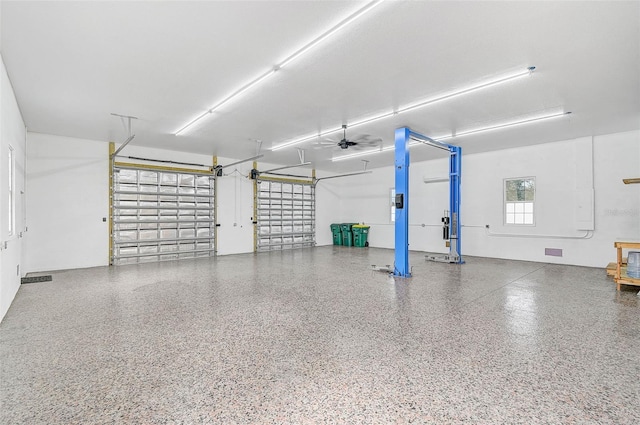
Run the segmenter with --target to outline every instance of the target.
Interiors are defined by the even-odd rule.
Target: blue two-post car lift
[[[409,264],[409,243],[408,239],[409,219],[408,215],[409,209],[409,167],[410,163],[409,142],[412,140],[448,151],[450,156],[449,167],[449,176],[450,196],[449,215],[448,226],[450,254],[437,257],[433,256],[426,257],[431,260],[459,264],[463,263],[461,254],[460,209],[461,147],[443,143],[413,131],[407,127],[395,129],[395,204],[396,208],[395,225],[395,263],[393,275],[400,277],[411,277],[411,270]]]

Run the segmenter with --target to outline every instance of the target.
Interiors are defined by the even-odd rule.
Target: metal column
[[[464,263],[461,256],[460,235],[461,226],[460,219],[460,204],[461,198],[460,194],[461,172],[461,147],[449,145],[450,157],[449,173],[450,185],[450,248],[449,261],[455,263]]]
[[[450,202],[449,208],[450,214],[450,253],[442,258],[428,257],[433,260],[460,264],[464,262],[461,257],[460,210],[461,158],[462,150],[460,146],[449,145],[412,131],[406,127],[395,129],[395,181],[396,201],[395,242],[395,259],[394,276],[407,277],[411,276],[408,257],[408,233],[409,221],[408,217],[409,195],[409,165],[410,161],[409,148],[409,139],[414,140],[449,152],[450,158],[449,168]]]
[[[409,128],[403,127],[395,130],[395,191],[396,195],[395,238],[395,257],[394,276],[405,277],[411,277],[409,265],[408,235],[409,221],[408,217],[409,197],[409,165],[410,161],[409,148],[410,131]]]

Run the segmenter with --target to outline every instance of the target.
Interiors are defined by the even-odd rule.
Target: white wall
[[[29,132],[28,137],[28,162],[27,185],[29,189],[27,200],[29,229],[25,252],[25,272],[35,272],[108,265],[108,223],[101,220],[108,215],[108,143],[35,133]],[[217,246],[219,255],[253,252],[253,181],[247,178],[252,167],[252,161],[224,169],[224,175],[218,179],[218,237]],[[318,186],[317,229],[319,245],[332,243],[329,224],[337,220],[339,212],[339,201],[336,184],[331,180]],[[211,165],[214,158],[210,156],[140,147],[129,144],[120,155]],[[218,158],[218,163],[224,165],[239,161],[231,158]],[[259,169],[275,168],[278,164],[258,163]],[[144,162],[125,158],[118,158],[123,162]],[[308,169],[298,174],[309,174]]]
[[[108,223],[102,220],[108,217],[108,186],[109,168],[107,143],[29,132],[27,148],[27,225],[29,230],[25,242],[25,272],[37,272],[107,265],[109,260],[108,245]]]
[[[26,129],[8,76],[3,62],[0,60],[1,65],[0,76],[0,235],[0,320],[4,317],[20,286],[20,279],[24,272],[24,267],[21,267],[22,245],[25,228],[24,207],[25,181],[24,177],[25,163],[25,145]],[[15,231],[13,235],[9,235],[9,192],[8,188],[9,176],[7,167],[9,146],[13,147],[13,152],[15,163],[14,177],[15,201]]]
[[[615,257],[612,246],[614,240],[640,240],[640,192],[637,185],[623,185],[620,179],[640,175],[640,132],[630,132],[472,155],[463,155],[462,194],[463,254],[469,255],[598,266],[602,266]],[[108,225],[101,219],[108,216],[108,143],[29,133],[27,198],[29,231],[26,239],[25,271],[40,271],[105,265],[108,261]],[[319,246],[333,243],[328,225],[335,222],[366,222],[372,226],[369,238],[371,246],[394,248],[394,227],[389,220],[389,189],[394,186],[394,171],[392,166],[374,170],[372,174],[322,181],[317,186],[316,240]],[[447,176],[448,160],[444,158],[410,165],[410,249],[419,251],[447,252],[442,240],[440,218],[448,204],[448,183],[425,184],[422,178]],[[218,179],[218,247],[220,255],[249,252],[253,251],[253,182],[246,177],[253,164],[248,162],[224,170],[225,176]],[[502,204],[503,178],[536,176],[536,226],[526,228],[515,228],[503,225]],[[212,158],[208,156],[129,146],[122,153],[126,155],[207,164],[211,164]],[[595,213],[595,230],[592,235],[582,230],[585,208]],[[595,192],[595,211],[579,194],[587,193],[592,186]],[[563,248],[563,258],[544,256],[544,248]],[[549,235],[555,237],[504,237],[494,235],[514,232],[534,236]],[[218,158],[221,165],[237,161],[230,158]],[[260,170],[278,165],[259,163]],[[589,239],[579,239],[581,235],[589,235]],[[318,177],[329,175],[320,171]]]
[[[253,162],[247,162],[223,169],[223,176],[217,179],[218,198],[217,222],[219,225],[217,247],[219,255],[253,252],[254,241],[253,234],[253,180],[248,178]],[[224,165],[239,161],[238,159],[226,158],[218,158],[218,164]],[[263,168],[263,164],[259,164],[259,168]]]
[[[462,155],[462,194],[461,213],[463,254],[469,255],[603,267],[615,259],[614,240],[640,240],[640,188],[636,185],[623,185],[622,178],[640,176],[640,132],[636,131],[471,155]],[[447,176],[447,158],[411,164],[409,212],[410,230],[410,249],[431,252],[447,252],[441,237],[440,217],[448,206],[448,183],[423,183],[423,177]],[[341,221],[366,221],[372,226],[369,236],[371,246],[394,248],[394,227],[389,222],[389,189],[395,185],[393,167],[384,167],[369,175],[355,177],[341,189]],[[532,227],[516,227],[503,225],[503,180],[508,177],[536,176],[536,225]],[[563,257],[544,256],[544,248],[558,248],[563,250]],[[592,233],[580,229],[588,228],[588,217],[593,212],[595,229]],[[595,209],[588,196],[592,186],[595,194]],[[515,233],[519,236],[497,236]]]
[[[218,251],[219,255],[253,252],[253,181],[247,178],[252,167],[252,162],[247,162],[224,170],[224,176],[218,179],[218,222],[220,226],[218,230]],[[336,180],[329,180],[319,182],[316,188],[316,245],[332,245],[332,237],[330,229],[330,223],[339,222],[340,210],[339,185]],[[310,175],[309,169],[293,168],[289,170],[284,170],[281,172],[299,175]],[[264,170],[281,166],[283,164],[275,164],[258,162],[258,170]],[[238,160],[230,158],[218,158],[218,163],[224,165]],[[318,177],[335,175],[330,173],[318,172]]]
[[[316,242],[317,246],[328,245],[332,245],[333,242],[332,233],[329,226],[333,223],[342,223],[342,205],[340,195],[340,190],[341,184],[347,184],[352,177],[346,177],[340,178],[324,180],[320,180],[316,186]],[[317,171],[317,178],[333,176],[336,173],[327,173],[323,171]]]

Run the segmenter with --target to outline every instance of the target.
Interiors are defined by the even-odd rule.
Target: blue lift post
[[[395,129],[395,189],[396,197],[395,202],[396,206],[395,229],[395,257],[394,276],[403,277],[410,277],[408,233],[409,223],[408,211],[409,191],[409,165],[410,161],[409,148],[409,140],[414,140],[449,152],[450,156],[449,170],[450,198],[449,212],[450,216],[450,253],[442,258],[430,257],[434,260],[460,264],[464,262],[461,255],[460,210],[461,157],[462,153],[461,147],[446,144],[412,131],[406,127]]]
[[[450,153],[449,179],[450,183],[450,237],[450,252],[448,258],[446,258],[447,262],[460,264],[464,262],[461,255],[461,248],[460,244],[461,238],[461,226],[459,214],[461,198],[460,192],[461,176],[461,160],[462,150],[460,146],[447,145]]]
[[[409,223],[408,219],[409,167],[410,160],[409,149],[410,131],[408,127],[395,129],[395,228],[395,255],[394,276],[409,277],[411,276],[409,265],[408,248],[409,244],[408,237],[408,228]]]

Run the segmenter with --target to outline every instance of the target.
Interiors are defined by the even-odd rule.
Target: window
[[[9,145],[8,156],[8,228],[9,236],[13,236],[15,229],[15,193],[14,170],[15,163],[14,156],[14,149]]]
[[[534,225],[535,180],[532,176],[527,178],[506,179],[504,184],[505,214],[505,223],[515,225]]]
[[[395,188],[391,188],[390,191],[390,221],[391,223],[395,223],[395,215],[396,211],[395,204]]]

